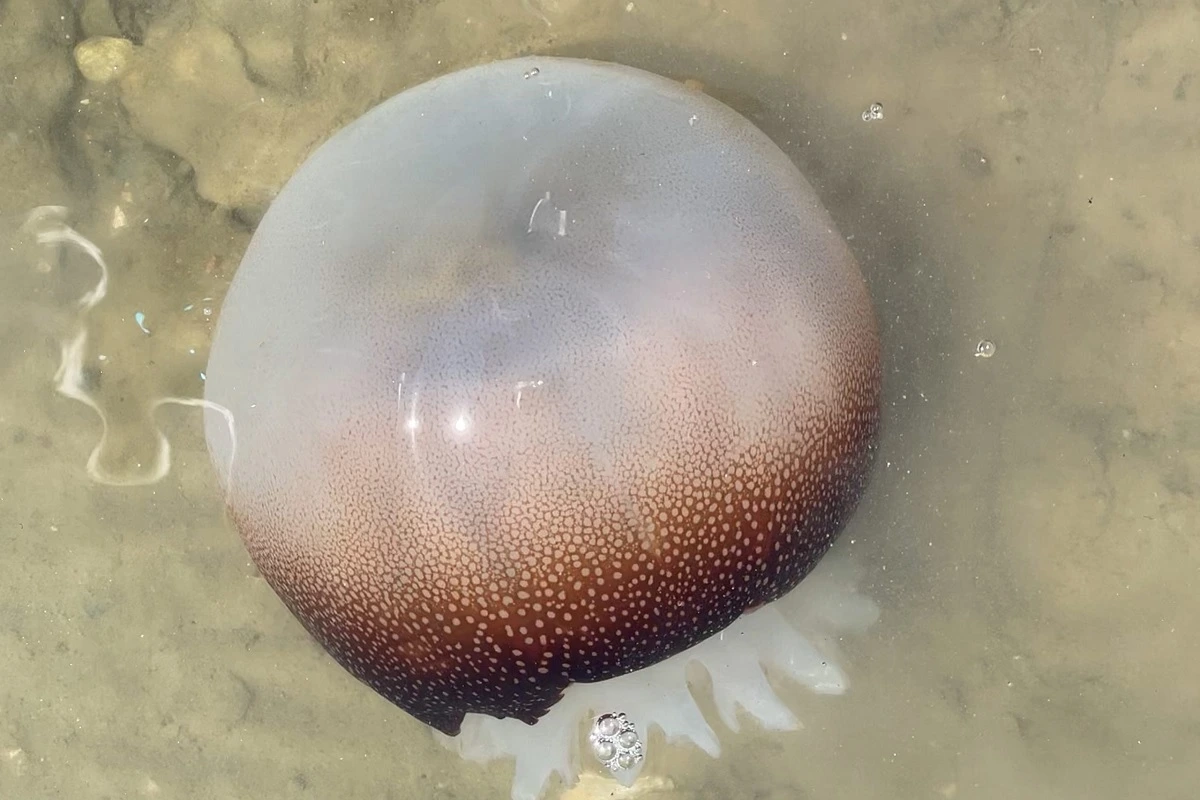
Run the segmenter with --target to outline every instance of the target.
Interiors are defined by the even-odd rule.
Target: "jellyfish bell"
[[[587,726],[586,755],[624,781],[637,775],[653,730],[717,753],[718,739],[696,704],[688,675],[707,670],[717,713],[732,728],[743,713],[774,729],[797,724],[766,679],[776,671],[824,692],[840,691],[845,681],[820,637],[870,617],[870,603],[814,570],[849,517],[865,485],[879,418],[879,340],[861,272],[808,183],[767,136],[727,106],[675,82],[627,67],[572,59],[526,57],[469,68],[410,89],[376,107],[318,148],[281,191],[260,223],[221,309],[206,377],[206,432],[231,516],[262,575],[311,634],[353,675],[427,725],[467,758],[515,757],[514,799],[537,798],[555,772],[569,784],[579,772],[578,732]]]

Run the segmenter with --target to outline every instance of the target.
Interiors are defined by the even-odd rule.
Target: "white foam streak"
[[[155,428],[157,446],[152,462],[136,471],[118,474],[106,469],[101,461],[109,436],[109,422],[106,413],[86,386],[84,364],[89,338],[86,316],[108,295],[109,271],[100,248],[67,224],[68,209],[61,206],[40,206],[30,212],[22,226],[22,232],[33,235],[39,245],[50,248],[73,247],[83,252],[96,265],[99,274],[96,283],[76,301],[81,314],[74,332],[61,342],[59,365],[54,376],[54,385],[57,392],[92,409],[101,421],[101,436],[86,461],[86,472],[91,479],[101,484],[113,486],[138,486],[156,483],[169,473],[171,462],[171,445],[161,430]],[[184,397],[162,397],[150,404],[151,413],[166,404],[210,409],[222,415],[228,425],[231,447],[226,477],[231,469],[236,448],[236,436],[232,412],[227,408],[202,398]]]

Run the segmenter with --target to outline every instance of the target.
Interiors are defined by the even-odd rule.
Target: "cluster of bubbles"
[[[614,774],[627,772],[638,766],[644,758],[645,750],[635,725],[626,714],[620,712],[604,713],[594,721],[589,736],[592,753],[605,769]]]

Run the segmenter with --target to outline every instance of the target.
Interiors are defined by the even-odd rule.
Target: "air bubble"
[[[870,105],[868,109],[862,112],[862,119],[867,122],[879,120],[883,120],[883,104],[876,102]]]
[[[616,774],[628,772],[638,766],[644,758],[645,753],[643,744],[634,724],[626,714],[618,712],[604,714],[597,718],[593,724],[589,737],[593,754],[610,773]]]

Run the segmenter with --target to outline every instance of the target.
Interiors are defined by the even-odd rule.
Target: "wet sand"
[[[886,428],[872,488],[838,548],[857,562],[883,615],[867,633],[841,642],[852,689],[834,699],[781,687],[807,727],[793,734],[727,733],[721,760],[682,748],[656,754],[637,797],[716,798],[1191,798],[1200,779],[1200,615],[1197,477],[1200,473],[1200,134],[1200,12],[1194,4],[980,3],[917,4],[748,2],[618,3],[553,0],[251,4],[230,0],[179,3],[12,0],[0,6],[0,269],[0,548],[0,798],[507,798],[508,767],[461,764],[419,724],[356,683],[317,648],[256,574],[224,514],[196,409],[148,406],[162,396],[199,396],[211,325],[255,222],[271,196],[316,143],[372,105],[414,83],[464,65],[527,52],[604,58],[696,82],[758,123],[808,174],[862,263],[877,303],[887,355]],[[71,226],[101,248],[110,270],[107,297],[82,317],[74,301],[96,283],[95,266],[77,253],[53,262],[19,228],[31,208],[64,205]],[[85,326],[84,380],[109,424],[92,473],[136,485],[102,485],[85,468],[102,434],[96,411],[54,390],[61,342]],[[151,484],[159,430],[172,447],[169,474]],[[610,784],[587,782],[571,798],[609,797]],[[883,119],[862,120],[872,102],[883,105]],[[95,49],[78,61],[73,46],[88,39]]]

